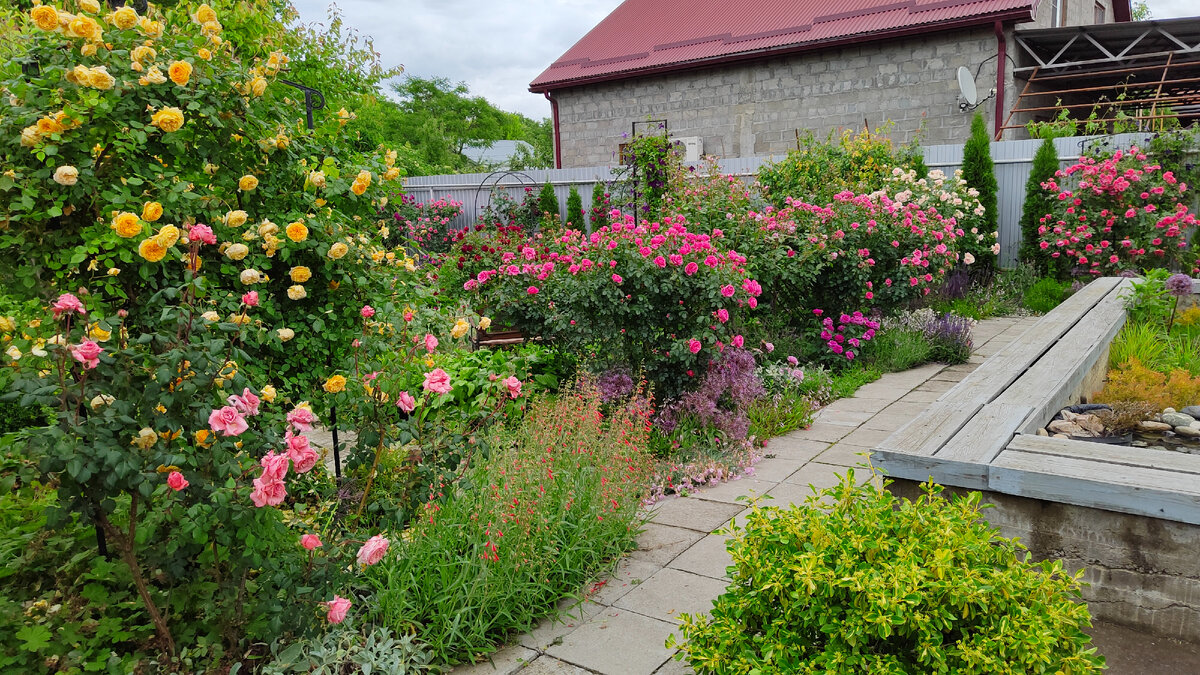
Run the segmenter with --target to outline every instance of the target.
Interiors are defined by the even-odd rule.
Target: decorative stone
[[[1084,414],[1076,417],[1077,418],[1073,421],[1087,431],[1095,435],[1101,435],[1104,431],[1104,424],[1097,416],[1089,414]]]
[[[1188,406],[1181,409],[1180,412],[1191,416],[1200,419],[1200,405],[1191,405],[1193,406]]]
[[[1141,421],[1138,425],[1141,430],[1152,432],[1163,432],[1170,431],[1173,429],[1172,425],[1161,422],[1151,421]]]
[[[1166,424],[1169,424],[1173,427],[1186,427],[1197,420],[1189,415],[1178,413],[1170,413],[1164,412],[1161,416],[1161,421]]]
[[[1080,436],[1085,434],[1084,428],[1077,424],[1066,420],[1056,420],[1051,422],[1047,427],[1048,431],[1058,434],[1062,434]]]
[[[1045,437],[1049,437],[1049,434],[1045,428],[1039,428],[1035,431],[1037,436]]]
[[[1167,451],[1168,449],[1167,447],[1159,445],[1148,446],[1150,450]]]
[[[1054,438],[1066,439],[1070,439],[1070,436],[1066,434],[1061,433],[1057,433],[1052,436]]]
[[[1172,407],[1168,407],[1163,409],[1163,414],[1174,413],[1178,411]]]
[[[1145,448],[1149,447],[1149,443],[1139,440],[1135,440],[1131,442],[1131,447]]]
[[[1175,433],[1183,437],[1196,438],[1200,438],[1200,428],[1189,426],[1181,426],[1175,428]]]

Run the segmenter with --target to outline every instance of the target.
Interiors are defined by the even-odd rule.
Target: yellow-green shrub
[[[1105,387],[1095,398],[1097,402],[1132,401],[1146,401],[1161,409],[1168,407],[1178,408],[1194,404],[1200,400],[1200,377],[1194,377],[1186,370],[1177,368],[1165,373],[1154,370],[1143,364],[1141,360],[1135,357],[1130,359],[1120,367],[1110,371]]]

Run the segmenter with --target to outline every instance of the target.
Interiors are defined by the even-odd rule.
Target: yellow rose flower
[[[329,393],[338,393],[345,390],[346,378],[341,375],[335,375],[330,377],[329,377],[323,385],[324,390]]]
[[[265,220],[259,226],[257,230],[259,235],[265,237],[276,234],[279,229],[277,225],[269,220]]]
[[[168,75],[170,80],[179,86],[183,86],[187,84],[193,71],[192,65],[185,61],[173,61],[168,68]]]
[[[38,27],[43,30],[50,31],[59,29],[59,19],[58,14],[55,8],[47,5],[42,6],[34,7],[31,12],[31,18]]]
[[[368,184],[360,182],[356,180],[351,186],[351,191],[356,195],[361,196],[367,190]]]
[[[203,313],[201,317],[210,322],[215,322],[219,321],[220,317],[215,311],[210,310]]]
[[[109,276],[115,277],[119,275],[121,271],[120,268],[115,267],[111,267],[107,270],[106,274]]]
[[[382,180],[387,181],[394,180],[400,176],[400,171],[397,167],[392,167],[387,170],[382,176]]]
[[[202,25],[206,23],[218,21],[217,16],[213,8],[206,3],[204,3],[198,7],[193,18],[195,22]]]
[[[387,150],[385,153],[385,162],[386,166],[391,167],[395,164],[397,157],[397,151],[393,150]]]
[[[41,136],[36,125],[33,125],[22,130],[20,140],[20,144],[24,147],[35,147],[41,138]]]
[[[244,244],[238,243],[230,246],[225,250],[225,255],[232,260],[239,261],[243,259],[248,255],[249,251],[248,247]]]
[[[290,299],[296,301],[303,299],[307,296],[306,289],[301,285],[293,285],[287,289],[287,294]]]
[[[144,35],[151,38],[157,38],[161,37],[164,31],[163,23],[143,17],[139,23],[139,28]]]
[[[152,124],[165,132],[169,133],[177,131],[184,125],[185,121],[182,112],[177,107],[168,107],[155,112],[152,117]]]
[[[121,212],[116,215],[112,227],[121,238],[130,238],[136,236],[142,232],[142,225],[137,215],[127,212]]]
[[[267,403],[272,403],[275,399],[277,395],[277,391],[272,385],[268,384],[263,387],[259,396],[261,400]]]
[[[286,342],[291,340],[295,334],[294,330],[289,328],[281,328],[276,331],[279,338],[282,342]]]
[[[308,228],[301,222],[297,221],[289,224],[285,230],[286,234],[290,240],[297,243],[305,241],[308,236]]]
[[[132,28],[138,24],[139,18],[137,12],[129,6],[123,6],[115,11],[109,18],[110,23],[123,30]]]
[[[21,351],[14,345],[10,345],[5,352],[11,359],[15,361],[20,359],[23,355]]]
[[[250,317],[244,313],[240,314],[234,314],[229,317],[229,322],[238,325],[244,325],[251,321]]]
[[[334,280],[329,282],[328,287],[331,290],[336,290],[339,288],[340,284],[338,281]]]
[[[247,285],[251,285],[259,283],[263,280],[262,275],[259,271],[252,269],[246,269],[240,273],[239,278],[242,284]]]
[[[92,324],[88,330],[89,337],[99,342],[105,342],[109,340],[111,336],[111,331],[103,329],[99,324]]]
[[[13,317],[5,316],[0,316],[0,333],[10,333],[16,330],[16,323]]]
[[[197,56],[203,60],[207,61],[211,60],[212,56],[211,52],[206,48],[201,48],[197,50]]]
[[[157,52],[154,48],[147,45],[139,45],[132,50],[130,55],[132,60],[138,62],[153,61],[157,56]]]
[[[333,260],[337,260],[345,256],[348,252],[348,247],[345,243],[339,242],[335,242],[330,248],[328,252],[328,257]]]
[[[201,429],[194,432],[194,437],[196,445],[205,448],[211,447],[213,441],[211,432],[207,429]]]
[[[248,87],[255,97],[261,97],[265,92],[268,85],[268,81],[260,76],[252,79]]]
[[[158,434],[147,426],[139,431],[138,435],[132,439],[131,445],[144,450],[148,449],[154,445],[158,439]]]
[[[307,281],[311,278],[311,270],[305,266],[296,266],[291,269],[289,275],[292,281],[296,283],[303,283]]]
[[[60,185],[65,186],[74,186],[78,181],[79,172],[76,167],[68,165],[58,166],[53,175],[53,180]]]
[[[87,86],[101,90],[107,90],[112,88],[115,84],[115,79],[107,70],[105,66],[101,66],[90,69]]]
[[[456,339],[462,338],[464,336],[469,332],[470,327],[468,322],[463,319],[459,319],[454,325],[451,330],[451,336]]]
[[[98,47],[97,43],[93,42],[89,42],[81,46],[80,51],[81,55],[88,57],[92,57],[96,55],[98,51]]]
[[[155,237],[165,248],[169,248],[177,243],[181,235],[180,231],[176,226],[168,224],[162,227],[159,232]]]
[[[355,182],[361,182],[368,186],[372,183],[372,175],[369,171],[365,170],[361,170],[355,179]]]
[[[211,176],[215,175],[219,168],[218,166],[210,163],[206,163],[203,169],[205,174]]]
[[[160,202],[147,202],[144,205],[141,217],[143,221],[152,222],[156,222],[163,214],[163,208]]]
[[[237,228],[245,224],[248,218],[248,214],[243,210],[235,210],[227,213],[224,220],[226,225],[230,227]]]
[[[153,262],[161,261],[165,257],[167,248],[159,241],[157,237],[152,237],[144,240],[140,243],[138,251],[141,256],[148,261]]]
[[[338,112],[339,121],[339,125],[344,127],[347,122],[351,120],[357,118],[355,114],[348,112],[343,106]]]
[[[112,395],[104,394],[99,394],[92,399],[89,404],[92,409],[95,410],[102,406],[111,405],[116,399]]]
[[[85,16],[77,16],[69,22],[67,29],[71,35],[91,40],[99,40],[102,36],[102,30],[100,25],[92,18]]]
[[[244,175],[239,180],[238,186],[240,191],[252,191],[256,189],[259,183],[258,179],[252,175]]]
[[[478,325],[479,330],[486,330],[490,327],[491,323],[491,319],[485,316],[479,318]]]
[[[80,0],[79,3],[81,10],[92,14],[99,13],[101,9],[100,3],[96,0]]]

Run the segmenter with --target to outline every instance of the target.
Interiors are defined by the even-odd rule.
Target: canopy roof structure
[[[1026,119],[1038,121],[1069,118],[1090,126],[1089,131],[1132,131],[1160,129],[1166,120],[1176,119],[1185,126],[1200,119],[1200,17],[1190,18],[1015,31],[1017,62],[1014,75],[1026,82],[1005,122],[997,131],[998,137],[1004,130],[1022,128]]]

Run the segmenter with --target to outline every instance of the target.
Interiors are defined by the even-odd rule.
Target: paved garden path
[[[612,578],[588,590],[587,600],[566,604],[558,621],[548,620],[510,646],[493,655],[492,661],[454,669],[454,675],[575,675],[593,673],[608,675],[667,675],[693,672],[685,663],[672,660],[673,651],[663,646],[668,636],[677,629],[679,614],[705,612],[729,582],[724,571],[731,561],[725,549],[726,537],[713,533],[747,509],[737,496],[770,494],[772,507],[803,503],[812,489],[833,486],[846,468],[866,460],[861,454],[899,428],[993,353],[1031,327],[1037,318],[997,318],[980,322],[974,330],[975,353],[967,364],[952,366],[932,364],[900,373],[887,374],[858,390],[852,398],[840,399],[820,411],[811,427],[771,440],[751,476],[695,492],[686,498],[670,498],[653,507],[652,518],[638,540],[638,548],[619,562]]]

